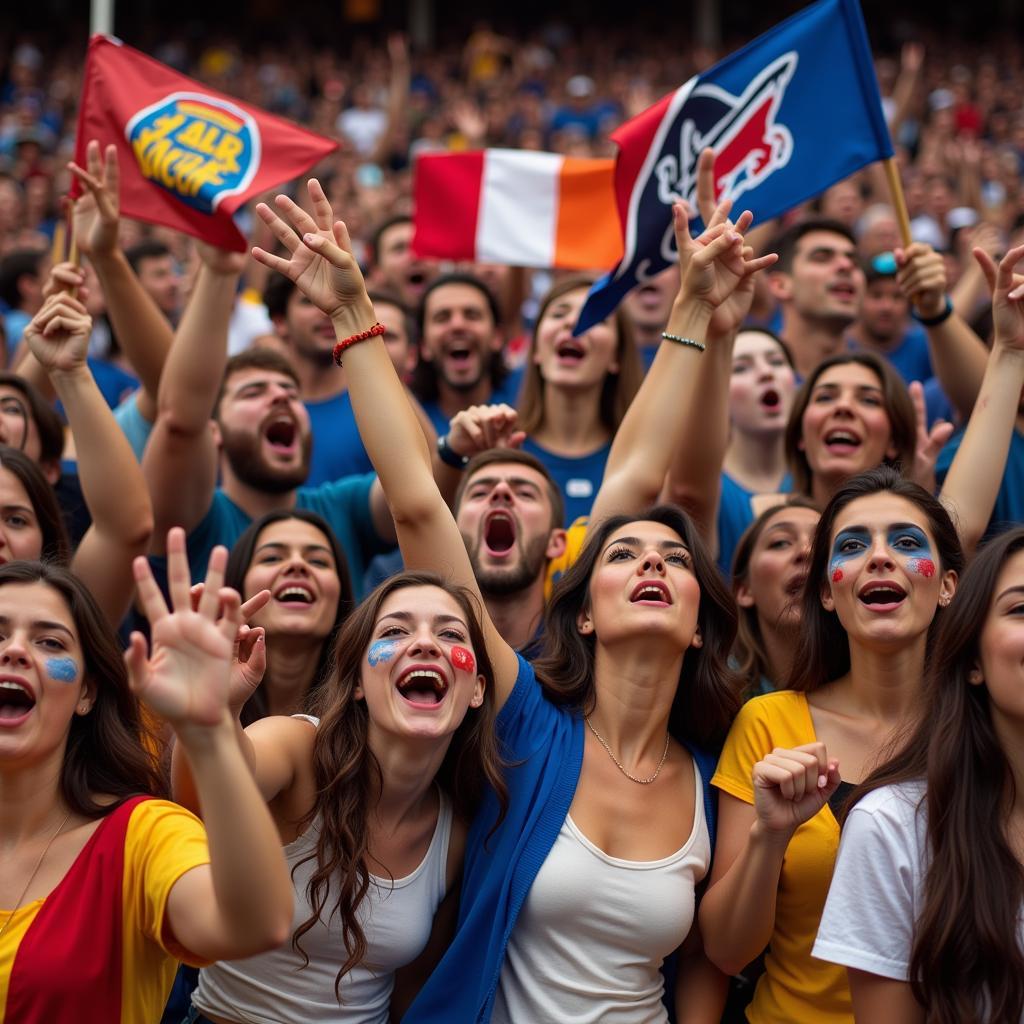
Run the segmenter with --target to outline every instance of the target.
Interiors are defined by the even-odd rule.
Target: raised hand
[[[92,320],[82,302],[65,292],[55,292],[44,303],[25,329],[24,336],[31,352],[48,373],[64,373],[74,371],[85,365],[92,324]]]
[[[920,315],[927,318],[941,314],[945,307],[947,295],[947,278],[944,258],[925,242],[914,242],[905,249],[895,249],[894,254],[898,267],[897,280],[903,294],[914,303]]]
[[[909,385],[908,390],[915,410],[916,428],[916,436],[914,464],[909,477],[933,495],[936,491],[935,466],[941,451],[952,435],[955,428],[953,424],[940,419],[929,429],[927,422],[927,411],[923,385],[915,380]]]
[[[975,248],[972,253],[984,272],[992,297],[992,307],[995,332],[994,345],[1024,353],[1024,276],[1014,273],[1014,268],[1024,255],[1024,245],[1019,245],[1009,250],[997,266],[991,256],[981,248]]]
[[[89,293],[85,285],[85,274],[80,266],[69,261],[65,261],[52,265],[42,290],[42,295],[44,300],[62,292],[66,292],[84,302]]]
[[[176,731],[218,726],[224,723],[228,706],[229,684],[236,636],[241,620],[238,593],[222,586],[227,558],[226,548],[218,547],[211,553],[205,586],[194,611],[189,588],[189,570],[185,547],[185,531],[176,527],[169,532],[167,541],[168,579],[171,602],[170,611],[144,557],[135,560],[134,573],[142,606],[151,624],[152,646],[147,658],[146,640],[138,633],[133,633],[125,658],[132,690],[156,713],[169,722]]]
[[[518,428],[518,415],[515,409],[505,404],[472,406],[460,412],[451,420],[448,436],[449,447],[459,455],[468,458],[493,448],[518,448],[526,438],[526,433]]]
[[[758,822],[766,832],[784,836],[790,835],[802,824],[818,814],[841,782],[837,760],[828,758],[824,744],[817,742],[790,749],[776,748],[753,767],[754,804]]]
[[[239,253],[222,249],[205,242],[197,241],[196,250],[202,263],[214,274],[225,276],[232,276],[241,274],[245,267],[247,256],[245,252]]]
[[[309,179],[308,188],[313,210],[312,217],[287,196],[277,195],[275,205],[288,220],[291,226],[262,202],[256,206],[257,213],[290,255],[286,258],[272,254],[259,247],[252,248],[252,255],[260,263],[287,276],[315,305],[332,318],[342,314],[366,297],[365,283],[353,252],[347,229],[341,221],[335,221],[331,205],[317,179]],[[305,240],[331,244],[313,249]]]
[[[86,147],[86,170],[71,162],[66,166],[86,189],[85,193],[76,200],[73,208],[72,225],[75,242],[82,253],[96,259],[112,254],[117,249],[119,220],[119,171],[116,148],[113,144],[107,146],[102,161],[99,142],[93,139]]]

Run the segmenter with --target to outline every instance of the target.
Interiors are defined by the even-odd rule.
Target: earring
[[[942,596],[939,600],[940,607],[945,608],[949,606],[951,598],[948,596]]]
[[[583,622],[579,627],[579,633],[586,634],[592,631],[592,624],[589,622]]]
[[[78,712],[80,715],[84,715],[88,713],[91,707],[88,701],[82,700],[78,706]]]

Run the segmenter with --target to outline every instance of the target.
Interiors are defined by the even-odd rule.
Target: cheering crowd
[[[414,54],[401,36],[347,61],[323,52],[257,57],[215,39],[194,62],[172,42],[156,55],[217,87],[343,141],[315,171],[238,214],[252,247],[240,254],[121,216],[118,153],[90,140],[81,165],[71,160],[80,71],[72,55],[16,45],[0,93],[0,604],[0,1023],[498,1022],[940,1024],[1024,1022],[1024,118],[1019,114],[1020,55],[1012,48],[939,60],[913,42],[876,65],[910,210],[912,242],[904,242],[883,172],[873,165],[771,224],[715,199],[712,151],[701,155],[695,208],[672,206],[678,264],[633,291],[612,316],[575,337],[571,333],[597,274],[428,261],[412,253],[411,167],[418,153],[496,145],[609,156],[608,132],[714,58],[698,50],[617,57],[612,39],[581,45],[556,25],[515,41],[479,25],[460,49]],[[66,217],[58,201],[74,178],[81,194]]]

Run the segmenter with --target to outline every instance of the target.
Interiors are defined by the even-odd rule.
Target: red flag
[[[228,250],[244,251],[248,244],[231,219],[234,212],[252,197],[301,174],[338,147],[338,143],[206,87],[113,38],[97,35],[90,39],[76,137],[76,162],[84,167],[86,144],[93,139],[117,146],[121,181],[120,206],[123,216],[172,227]]]

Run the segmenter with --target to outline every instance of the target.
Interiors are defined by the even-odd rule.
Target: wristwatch
[[[438,454],[442,462],[456,469],[464,470],[470,460],[469,457],[461,455],[451,448],[448,441],[448,434],[437,437],[437,448]]]
[[[948,319],[952,314],[954,310],[952,302],[947,294],[945,301],[945,308],[939,313],[930,317],[924,317],[918,314],[915,308],[911,307],[911,314],[915,320],[925,327],[932,327],[940,325]]]

